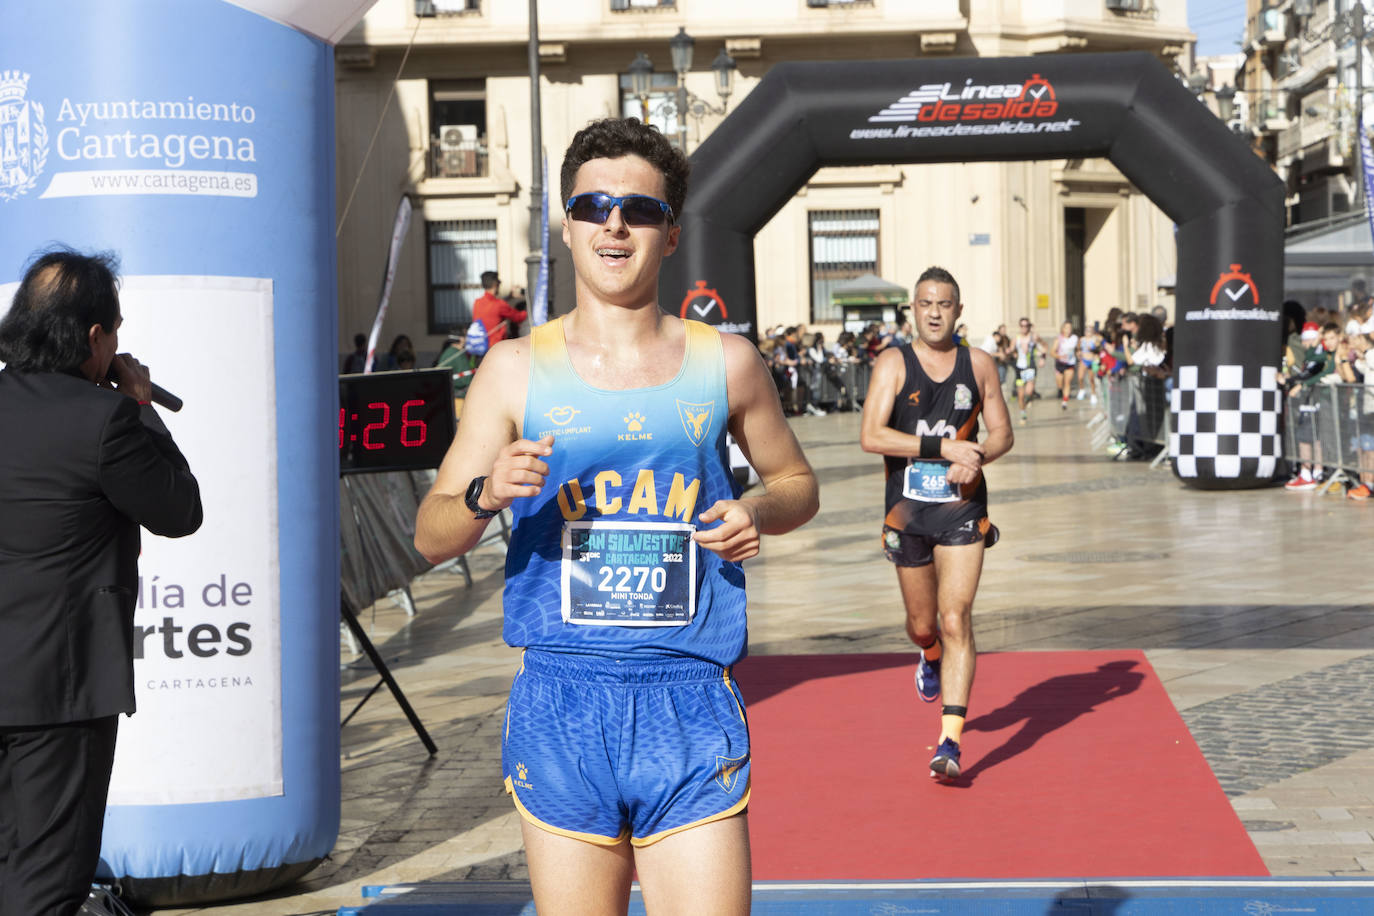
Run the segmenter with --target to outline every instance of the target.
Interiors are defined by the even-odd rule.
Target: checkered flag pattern
[[[1281,453],[1280,416],[1282,397],[1273,366],[1222,365],[1213,367],[1179,366],[1171,404],[1173,424],[1169,448],[1180,478],[1232,478],[1265,479],[1273,477]]]

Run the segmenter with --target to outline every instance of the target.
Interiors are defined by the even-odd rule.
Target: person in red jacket
[[[517,310],[496,294],[500,279],[496,271],[486,271],[481,274],[481,278],[484,294],[475,301],[472,308],[474,319],[482,322],[487,332],[489,345],[493,345],[505,339],[509,330],[513,330],[528,317],[525,310]]]

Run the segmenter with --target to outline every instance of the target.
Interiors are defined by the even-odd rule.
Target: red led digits
[[[388,425],[390,417],[390,406],[387,402],[378,401],[367,404],[369,409],[379,409],[383,412],[380,421],[367,424],[364,428],[362,439],[363,447],[369,450],[381,449],[385,447],[384,442],[373,442],[368,438],[374,430],[382,430]]]
[[[416,406],[424,407],[426,403],[423,399],[414,399],[405,401],[402,408],[402,419],[400,437],[401,444],[406,447],[419,447],[425,443],[428,428],[428,424],[423,420],[409,418],[408,413],[411,408]],[[418,427],[418,440],[410,441],[407,436],[416,431]]]

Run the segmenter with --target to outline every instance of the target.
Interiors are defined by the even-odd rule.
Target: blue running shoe
[[[958,743],[951,739],[945,738],[939,745],[935,754],[930,763],[931,775],[932,777],[950,780],[957,778],[961,773],[960,762],[960,748]]]
[[[940,696],[940,660],[928,662],[922,649],[915,672],[915,681],[918,694],[922,700],[929,703],[937,700]]]

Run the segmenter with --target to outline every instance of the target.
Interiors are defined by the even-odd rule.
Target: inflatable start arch
[[[337,409],[333,49],[331,44],[372,5],[366,0],[67,0],[63,4],[6,3],[0,24],[0,311],[4,311],[27,256],[54,241],[86,250],[115,250],[122,259],[120,344],[150,366],[154,379],[185,399],[184,411],[163,415],[201,484],[206,521],[195,535],[175,542],[144,535],[134,642],[138,714],[121,722],[98,873],[144,905],[175,905],[257,893],[304,875],[332,850],[339,828],[339,483],[333,414]]]
[[[1177,476],[1203,489],[1263,486],[1274,476],[1281,453],[1279,422],[1282,397],[1275,380],[1281,349],[1284,189],[1277,176],[1148,53],[1135,52],[1054,56],[783,64],[774,68],[693,155],[693,190],[681,219],[683,244],[662,271],[661,302],[689,307],[725,329],[757,336],[753,237],[821,166],[1106,157],[1177,224],[1178,265],[1171,454]]]

